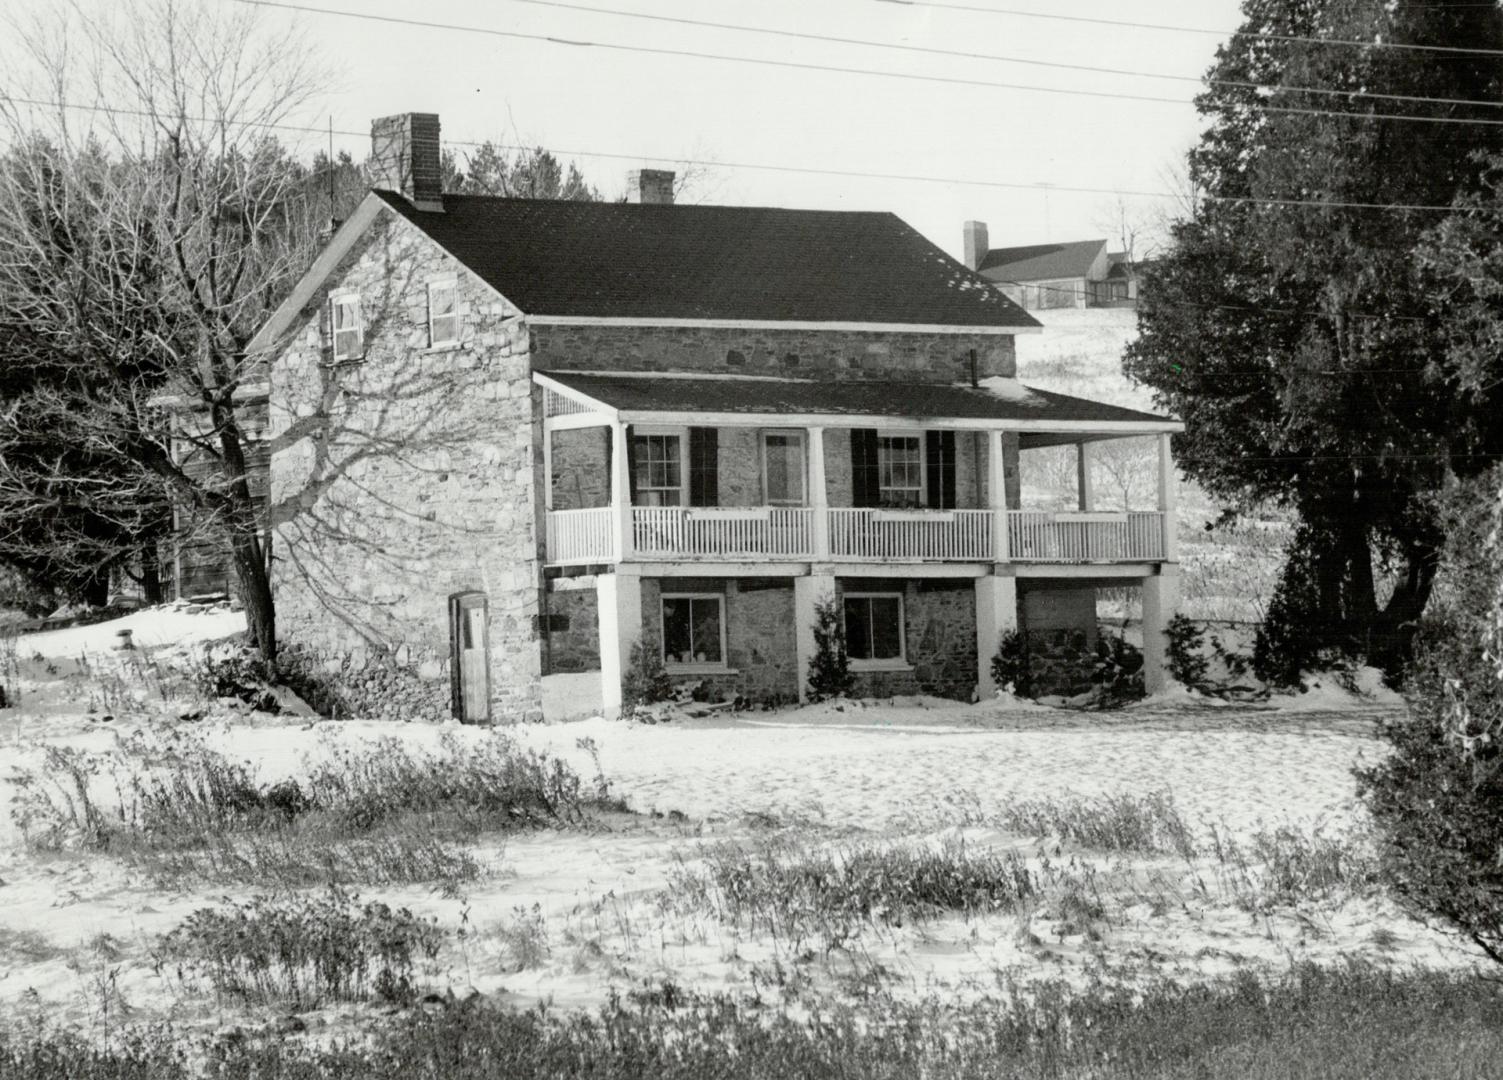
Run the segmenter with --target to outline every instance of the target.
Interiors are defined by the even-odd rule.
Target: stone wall
[[[856,671],[853,695],[861,697],[887,697],[920,693],[966,701],[971,700],[978,684],[975,598],[974,583],[969,579],[892,580],[869,578],[837,579],[837,592],[899,592],[903,594],[905,648],[908,670],[891,671]]]
[[[977,352],[979,377],[1016,376],[1014,339],[1012,335],[680,327],[561,326],[539,325],[532,327],[533,364],[538,370],[676,371],[753,375],[778,375],[822,379],[888,379],[941,383],[968,381],[970,377],[969,349]]]
[[[602,426],[552,431],[552,505],[555,510],[596,508],[610,505],[610,428]]]
[[[1095,647],[1099,634],[1096,612],[1097,583],[1088,581],[1040,579],[1028,581],[1019,587],[1020,623],[1025,638],[1035,696],[1054,695],[1072,696],[1092,689],[1091,672]]]
[[[789,703],[797,700],[798,686],[796,641],[792,629],[794,621],[794,593],[791,579],[741,579],[643,578],[642,585],[643,644],[652,654],[661,655],[661,597],[663,592],[719,593],[725,597],[726,649],[730,674],[669,674],[676,683],[703,682],[713,697],[723,700],[745,697],[755,705]]]
[[[549,618],[545,653],[547,674],[600,670],[599,604],[593,577],[553,579],[550,583],[545,598]]]
[[[383,213],[302,312],[272,359],[269,435],[274,444],[271,482],[273,578],[281,637],[347,678],[384,695],[382,680],[400,681],[415,713],[447,713],[449,637],[447,597],[456,591],[480,590],[489,597],[492,711],[498,721],[540,716],[538,501],[535,497],[541,465],[540,395],[532,393],[526,331],[514,310],[408,223]],[[359,290],[365,329],[363,358],[335,363],[330,345],[325,303],[330,291]],[[427,283],[437,277],[452,277],[459,285],[462,339],[458,347],[428,348]]]

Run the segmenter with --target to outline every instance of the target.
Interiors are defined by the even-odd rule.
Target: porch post
[[[829,558],[829,523],[824,444],[824,427],[808,427],[807,432],[807,462],[808,500],[812,513],[811,545],[813,558],[822,562]]]
[[[633,522],[630,496],[629,451],[629,440],[627,424],[615,421],[612,425],[611,486],[612,527],[615,542],[617,562],[624,562],[633,555]]]
[[[984,702],[994,698],[998,688],[991,674],[991,662],[998,652],[1003,637],[1018,629],[1018,617],[1016,579],[1011,573],[1012,567],[994,567],[994,570],[1007,570],[1007,574],[995,573],[978,578],[975,582],[975,603],[978,671],[977,697]]]
[[[799,702],[807,702],[809,693],[808,682],[810,665],[815,654],[814,631],[817,607],[827,602],[833,602],[836,595],[834,574],[817,572],[794,578],[795,628]]]
[[[609,719],[614,719],[622,704],[622,678],[630,669],[632,648],[642,635],[642,588],[637,566],[617,565],[615,573],[599,574],[596,580],[601,668],[602,712]]]
[[[1076,443],[1077,458],[1078,507],[1081,512],[1090,512],[1094,510],[1094,485],[1091,470],[1091,460],[1090,443],[1083,440]]]
[[[1176,518],[1177,484],[1171,449],[1171,437],[1167,432],[1158,435],[1158,508],[1163,515],[1163,540],[1164,562],[1177,563],[1177,522]]]
[[[992,514],[993,561],[997,563],[1009,562],[1009,544],[1004,446],[1004,432],[1000,430],[986,431],[987,453],[987,502]]]
[[[554,504],[554,489],[552,443],[553,431],[544,424],[542,435],[542,443],[544,474],[544,506],[546,511],[552,511]]]
[[[1155,694],[1164,690],[1168,681],[1166,628],[1177,607],[1179,589],[1177,564],[1165,563],[1160,566],[1158,574],[1142,580],[1144,681],[1147,694]]]

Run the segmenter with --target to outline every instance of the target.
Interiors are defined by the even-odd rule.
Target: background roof
[[[444,213],[417,211],[399,194],[375,192],[384,202],[416,225],[528,315],[900,324],[1022,329],[1040,326],[1032,317],[891,213],[709,206],[597,203],[444,195]]]
[[[982,275],[992,280],[1039,280],[1057,278],[1085,277],[1106,244],[1105,239],[1056,244],[1044,244],[1010,248],[991,248],[979,268]]]

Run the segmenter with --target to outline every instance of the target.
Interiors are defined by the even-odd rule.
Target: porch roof
[[[1037,433],[1069,433],[1073,442],[1081,433],[1110,436],[1183,431],[1183,424],[1172,418],[1030,387],[1011,379],[987,379],[981,387],[886,381],[820,381],[790,378],[538,371],[538,381],[573,400],[627,423],[779,423],[795,425],[839,418],[844,426],[911,426],[1007,430]],[[1029,445],[1043,445],[1046,440],[1031,438]]]

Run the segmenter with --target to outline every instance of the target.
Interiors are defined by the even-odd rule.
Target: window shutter
[[[718,429],[709,427],[693,427],[688,430],[689,506],[718,507]]]
[[[635,505],[637,498],[637,486],[635,437],[630,426],[627,426],[625,434],[625,443],[627,450],[628,492],[630,505]],[[612,445],[614,440],[608,437],[608,447]]]
[[[955,471],[956,453],[956,440],[954,431],[929,431],[925,433],[926,475],[926,491],[929,508],[946,510],[955,509],[957,502],[957,488]]]
[[[852,467],[852,502],[855,507],[876,507],[880,501],[880,471],[878,459],[878,433],[876,429],[851,429]]]

